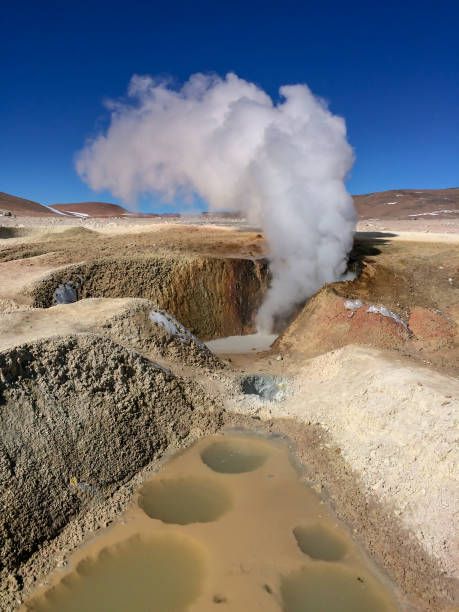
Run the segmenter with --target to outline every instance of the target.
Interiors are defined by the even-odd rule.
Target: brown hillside
[[[374,219],[401,220],[426,219],[455,219],[459,217],[459,188],[435,190],[393,190],[353,196],[355,206],[360,220]],[[18,216],[54,216],[63,214],[70,217],[80,216],[99,217],[108,217],[131,216],[137,217],[178,216],[174,214],[158,215],[141,213],[130,211],[116,204],[103,202],[84,202],[52,205],[52,209],[39,203],[0,192],[0,211],[7,210]]]
[[[9,211],[13,214],[19,216],[57,216],[57,214],[46,207],[36,202],[18,197],[2,192],[0,192],[0,211]]]
[[[437,218],[457,218],[459,214],[459,188],[435,190],[393,190],[362,195],[353,196],[355,206],[360,220],[373,219],[413,219],[417,217],[429,219]]]
[[[109,217],[125,215],[134,215],[136,214],[116,204],[103,202],[78,202],[80,203],[58,204],[53,204],[52,208],[68,214],[77,213],[90,216],[91,217]]]

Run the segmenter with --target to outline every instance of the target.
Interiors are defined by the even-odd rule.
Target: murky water
[[[257,444],[255,440],[241,439],[225,439],[207,445],[201,453],[201,458],[204,463],[214,471],[220,473],[241,473],[250,472],[260,467],[266,461],[268,454],[266,447],[262,444]]]
[[[284,611],[289,612],[380,612],[387,610],[387,604],[374,581],[366,573],[360,572],[356,576],[356,572],[346,567],[336,564],[317,563],[311,566],[306,566],[288,576],[282,578],[281,589]]]
[[[197,598],[201,589],[205,571],[205,566],[202,551],[198,545],[176,535],[171,534],[157,537],[135,536],[102,549],[95,558],[90,557],[79,562],[73,572],[64,578],[40,600],[30,605],[29,609],[38,612],[126,612],[131,610],[138,612],[178,612],[187,610],[190,603]]]
[[[219,605],[227,612],[263,611],[366,612],[387,612],[398,609],[392,591],[316,493],[302,484],[283,444],[256,437],[235,435],[229,436],[217,435],[199,442],[186,451],[178,454],[140,488],[121,523],[108,530],[75,555],[67,572],[53,577],[51,587],[39,590],[22,609],[40,612],[143,612],[170,611],[211,612]]]
[[[258,333],[240,336],[231,336],[208,341],[206,344],[209,349],[216,354],[240,354],[245,353],[267,351],[276,339],[277,335],[258,332]]]
[[[347,548],[345,540],[342,534],[336,529],[334,530],[319,523],[310,525],[304,527],[300,526],[293,529],[293,533],[300,549],[310,557],[317,560],[332,561],[339,561],[345,556]]]
[[[171,523],[183,525],[193,523],[215,521],[231,507],[231,497],[227,489],[220,484],[211,480],[199,479],[192,477],[165,480],[161,479],[146,483],[139,492],[139,505],[149,517],[161,520],[166,523]]]

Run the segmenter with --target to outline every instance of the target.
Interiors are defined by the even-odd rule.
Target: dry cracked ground
[[[396,588],[402,610],[454,610],[457,587],[457,542],[455,538],[457,495],[457,410],[459,403],[459,225],[442,232],[441,221],[416,234],[371,226],[357,233],[349,264],[357,279],[324,287],[279,326],[280,334],[270,351],[214,356],[201,341],[254,332],[254,317],[269,283],[269,251],[261,233],[239,222],[201,226],[186,223],[93,221],[52,226],[23,217],[0,226],[0,492],[2,512],[0,528],[1,610],[13,610],[57,568],[65,566],[72,552],[121,516],[138,485],[174,451],[208,434],[236,427],[285,437],[304,475]],[[277,374],[287,381],[287,395],[278,402],[241,393],[244,375]]]

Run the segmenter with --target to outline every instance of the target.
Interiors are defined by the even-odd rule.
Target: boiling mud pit
[[[262,374],[255,374],[246,376],[241,379],[240,388],[245,395],[254,396],[263,400],[274,401],[276,402],[284,400],[287,396],[288,392],[288,388],[287,381],[281,377],[277,376]]]
[[[175,457],[160,471],[143,484],[120,522],[89,543],[74,556],[67,571],[53,576],[20,610],[32,612],[151,612],[210,611],[220,608],[236,612],[257,610],[294,612],[307,611],[373,612],[398,610],[399,606],[390,586],[366,558],[316,493],[299,482],[299,472],[291,463],[287,447],[279,442],[251,436],[218,435],[200,441]]]

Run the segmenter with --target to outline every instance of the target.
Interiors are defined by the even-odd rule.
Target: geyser
[[[137,193],[156,193],[168,200],[178,196],[192,200],[194,193],[207,201],[211,209],[241,211],[252,222],[262,226],[270,246],[272,284],[258,315],[258,328],[271,330],[274,317],[288,315],[292,306],[310,296],[325,283],[339,280],[346,270],[347,254],[351,248],[356,216],[352,199],[345,189],[344,181],[353,161],[352,150],[346,139],[345,121],[330,112],[323,101],[314,96],[305,84],[280,87],[280,101],[276,103],[259,87],[230,73],[224,78],[214,75],[194,74],[178,91],[163,81],[136,75],[130,81],[127,101],[110,103],[111,121],[107,131],[88,143],[77,158],[77,169],[81,177],[95,190],[108,189],[128,204],[135,202]]]

